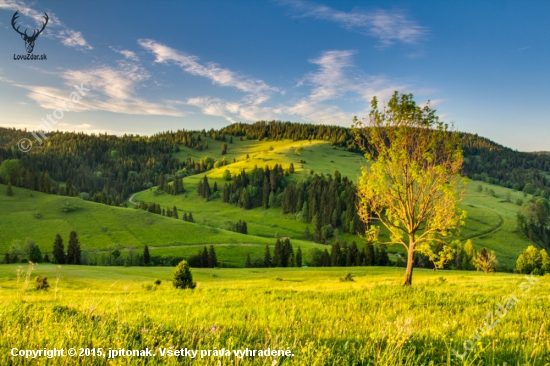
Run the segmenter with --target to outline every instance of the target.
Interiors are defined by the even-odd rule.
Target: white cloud
[[[216,63],[201,64],[196,56],[185,54],[165,45],[158,43],[153,40],[142,39],[138,41],[139,45],[155,55],[155,62],[160,63],[172,62],[181,67],[184,71],[194,75],[201,76],[211,80],[213,84],[228,87],[233,87],[244,92],[258,94],[274,91],[278,91],[278,89],[269,86],[261,80],[247,77],[231,70],[219,67]]]
[[[139,59],[136,54],[132,51],[128,50],[118,50],[113,47],[110,47],[112,50],[122,55],[127,59],[131,61],[139,61]]]
[[[306,1],[292,0],[281,0],[278,4],[290,6],[296,13],[295,17],[311,17],[315,19],[324,20],[334,22],[346,29],[352,31],[357,31],[361,33],[376,37],[380,40],[382,46],[389,46],[396,42],[411,44],[417,43],[419,40],[427,35],[428,29],[407,18],[404,13],[396,11],[379,10],[368,12],[356,10],[348,12],[339,11],[324,5],[321,5]]]
[[[56,38],[61,40],[61,43],[68,47],[75,48],[81,50],[90,50],[94,48],[89,45],[80,32],[76,31],[65,26],[54,13],[46,11],[38,11],[27,5],[22,0],[0,0],[0,9],[14,11],[18,11],[22,16],[17,20],[19,25],[21,25],[21,31],[25,28],[24,17],[28,17],[33,18],[37,27],[42,27],[44,20],[44,14],[47,13],[49,18],[48,23],[44,31],[44,36],[51,38]]]
[[[312,123],[344,125],[349,126],[354,115],[367,115],[370,101],[375,94],[381,101],[389,99],[395,90],[405,90],[406,86],[391,82],[380,76],[375,77],[363,75],[354,69],[352,57],[357,52],[348,50],[334,50],[324,52],[317,58],[310,60],[312,64],[317,65],[318,70],[307,74],[297,85],[311,88],[308,95],[295,101],[291,100],[274,106],[265,105],[266,100],[250,95],[237,101],[232,101],[206,96],[190,98],[185,103],[200,108],[203,114],[222,117],[233,123],[237,121],[250,121],[295,118],[300,121]],[[365,108],[354,112],[347,112],[338,107],[336,101],[348,99],[364,101]],[[353,72],[354,77],[348,76]]]
[[[144,81],[151,77],[146,71],[135,65],[124,63],[117,68],[107,66],[84,70],[67,70],[60,75],[65,81],[67,88],[62,89],[51,87],[14,84],[14,85],[29,90],[28,97],[36,102],[43,108],[51,110],[60,108],[61,103],[74,91],[73,85],[81,85],[90,90],[79,102],[70,107],[72,112],[91,111],[104,111],[135,115],[151,115],[182,116],[186,114],[175,107],[174,103],[169,102],[159,103],[153,103],[136,96],[135,89]]]

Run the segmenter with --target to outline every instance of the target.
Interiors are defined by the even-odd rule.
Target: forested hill
[[[241,139],[256,140],[269,139],[324,140],[334,145],[359,153],[350,129],[342,127],[273,121],[268,123],[263,121],[252,124],[237,123],[218,130],[163,132],[150,137],[132,135],[116,136],[103,134],[97,135],[88,135],[80,133],[60,132],[48,133],[48,138],[42,146],[35,143],[31,151],[23,154],[17,147],[17,142],[23,138],[32,138],[29,132],[15,129],[0,128],[0,163],[9,159],[19,159],[19,171],[11,184],[49,193],[72,195],[83,193],[85,198],[101,203],[118,205],[134,193],[158,184],[159,177],[163,173],[169,180],[177,175],[181,177],[203,172],[213,167],[214,159],[195,161],[191,159],[181,160],[175,156],[182,145],[201,151],[209,152],[207,136],[212,139],[238,144]],[[461,137],[465,155],[464,174],[472,178],[520,190],[550,189],[550,183],[546,175],[550,170],[550,155],[533,153],[518,152],[476,135],[463,133]],[[222,158],[222,151],[212,151],[209,155],[223,164],[231,163]]]

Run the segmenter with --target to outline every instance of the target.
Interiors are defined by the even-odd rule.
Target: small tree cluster
[[[515,271],[519,273],[526,274],[532,273],[538,275],[543,275],[546,273],[550,273],[550,260],[547,252],[545,249],[537,250],[537,248],[533,246],[530,246],[522,252],[518,258],[516,262],[516,266]]]
[[[204,198],[205,198],[207,202],[209,200],[212,193],[212,190],[209,184],[207,176],[205,175],[203,179],[199,180],[198,189],[198,193],[199,197]]]
[[[210,245],[208,249],[206,245],[195,255],[188,258],[188,263],[191,267],[198,268],[214,268],[219,266],[217,256],[213,245]]]
[[[75,231],[71,231],[67,248],[66,254],[64,248],[63,240],[60,234],[57,234],[54,241],[53,250],[54,263],[59,264],[74,264],[78,265],[82,264],[82,251],[80,241],[79,243],[78,235]]]
[[[247,224],[244,220],[240,220],[236,223],[236,227],[235,230],[237,233],[248,234]]]
[[[190,214],[184,213],[182,219],[183,221],[192,222],[192,223],[195,222],[193,216],[191,212],[188,213]]]

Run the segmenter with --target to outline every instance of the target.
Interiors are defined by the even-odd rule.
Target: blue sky
[[[34,130],[74,91],[73,86],[82,84],[91,90],[56,122],[55,129],[93,133],[127,133],[150,134],[166,130],[216,128],[238,121],[277,120],[350,126],[353,116],[367,117],[372,96],[386,101],[394,90],[413,93],[418,104],[429,100],[443,120],[454,123],[459,130],[480,134],[512,148],[525,151],[550,150],[549,113],[550,65],[550,2],[470,1],[361,2],[347,1],[101,1],[89,2],[0,0],[0,36],[2,55],[0,65],[0,125]],[[11,26],[11,19],[16,9],[22,14],[17,23],[21,30],[38,28],[46,11],[51,19],[35,45],[34,54],[47,54],[47,61],[14,60],[14,54],[26,54],[24,42]]]

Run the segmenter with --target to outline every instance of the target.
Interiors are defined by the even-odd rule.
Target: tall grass
[[[125,357],[108,360],[101,357],[87,357],[79,361],[86,365],[172,365],[176,364],[225,365],[273,365],[275,360],[280,364],[301,365],[505,365],[544,365],[550,363],[550,337],[547,330],[550,289],[547,276],[538,281],[491,331],[482,337],[461,361],[452,352],[453,347],[459,354],[464,351],[463,343],[482,325],[488,312],[496,309],[499,303],[512,293],[520,294],[519,286],[524,277],[506,274],[484,275],[473,273],[416,271],[413,288],[400,287],[402,272],[385,268],[353,268],[354,282],[339,282],[347,269],[273,269],[269,270],[215,269],[193,270],[198,286],[196,290],[174,290],[166,280],[171,277],[171,269],[163,268],[94,268],[62,267],[58,293],[24,290],[16,282],[15,266],[0,266],[0,351],[0,364],[31,364],[9,356],[9,350],[14,347],[22,349],[100,347],[104,349],[155,349],[157,356],[152,358]],[[207,350],[236,349],[291,349],[294,357],[213,357],[196,360],[185,358],[160,358],[159,349],[171,347]],[[79,358],[52,358],[47,365],[77,364]],[[56,266],[39,266],[35,273],[55,276]],[[143,284],[152,283],[157,277],[164,280],[156,291],[147,291]],[[45,358],[35,364],[46,364]]]

